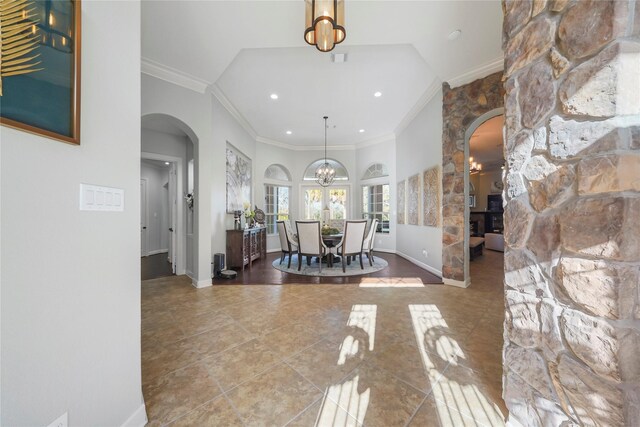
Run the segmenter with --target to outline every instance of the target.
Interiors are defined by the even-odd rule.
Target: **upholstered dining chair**
[[[327,254],[327,248],[321,237],[320,221],[296,221],[296,225],[298,240],[298,271],[301,270],[303,256],[307,257],[308,264],[310,264],[310,257],[314,256],[319,258],[319,271],[322,272],[322,262],[321,258]]]
[[[362,256],[367,222],[366,220],[345,220],[345,226],[342,240],[336,247],[339,255],[341,255],[343,272],[346,272],[346,257],[359,255],[361,269],[364,269]]]
[[[281,265],[284,260],[286,254],[288,257],[288,264],[287,268],[291,268],[291,259],[293,253],[297,252],[298,248],[297,242],[292,237],[287,225],[286,221],[277,221],[277,228],[281,246],[282,252],[280,263]]]
[[[374,218],[371,222],[370,228],[368,233],[364,241],[363,245],[363,249],[366,253],[369,261],[370,266],[373,266],[373,260],[374,262],[373,253],[373,248],[375,239],[375,235],[378,223],[378,219]]]

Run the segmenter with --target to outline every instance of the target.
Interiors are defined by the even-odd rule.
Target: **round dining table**
[[[337,254],[335,255],[331,252],[331,248],[333,248],[339,244],[343,236],[342,232],[338,234],[322,235],[322,239],[324,244],[329,248],[329,251],[322,261],[326,261],[329,267],[333,267],[333,261],[340,261],[341,259]]]

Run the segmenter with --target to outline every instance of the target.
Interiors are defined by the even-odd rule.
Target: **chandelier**
[[[317,49],[323,52],[329,52],[338,44],[345,40],[346,34],[344,26],[344,0],[305,0],[306,6],[306,29],[304,35],[305,41],[311,45],[315,45]]]
[[[473,160],[473,157],[469,157],[469,165],[470,171],[471,173],[480,172],[482,169],[482,164],[478,163],[477,162]]]
[[[327,158],[327,121],[328,117],[324,116],[324,157],[324,163],[319,166],[315,172],[315,176],[317,183],[323,187],[327,187],[331,185],[335,178],[335,171],[332,166],[328,163]]]

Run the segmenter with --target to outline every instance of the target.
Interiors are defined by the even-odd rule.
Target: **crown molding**
[[[504,57],[501,56],[489,62],[450,79],[446,80],[449,84],[451,88],[457,87],[471,82],[477,79],[485,77],[490,74],[504,70]]]
[[[439,79],[435,78],[432,82],[427,88],[422,95],[407,114],[396,128],[395,131],[395,135],[397,135],[403,131],[415,118],[431,100],[434,96],[438,94],[442,87],[442,83]]]
[[[285,149],[293,151],[324,151],[324,145],[295,145],[282,142],[259,136],[255,138],[257,142],[263,143]],[[328,145],[326,150],[337,151],[344,151],[355,150],[356,146],[352,144],[347,144],[343,145]]]
[[[222,105],[234,118],[241,126],[256,142],[259,137],[256,132],[250,124],[233,104],[226,96],[217,84],[215,83],[209,86],[211,92],[218,100]]]
[[[142,57],[141,62],[141,72],[151,76],[182,87],[198,93],[205,94],[210,82],[201,79],[184,72],[146,58]]]

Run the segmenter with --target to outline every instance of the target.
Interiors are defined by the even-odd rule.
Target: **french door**
[[[316,220],[327,222],[331,220],[343,220],[351,218],[349,198],[350,188],[347,186],[332,186],[324,188],[320,186],[312,186],[302,185],[301,209],[302,219]]]

